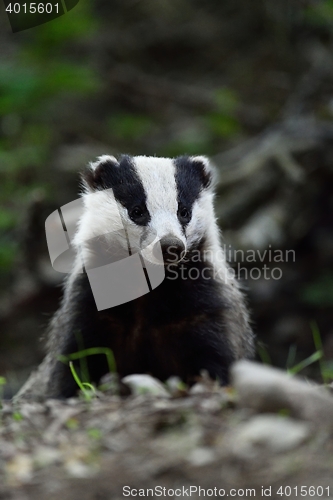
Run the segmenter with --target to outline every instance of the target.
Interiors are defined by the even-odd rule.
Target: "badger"
[[[46,397],[67,398],[75,395],[78,388],[67,363],[62,362],[65,356],[93,347],[110,349],[114,356],[119,377],[137,373],[149,374],[163,381],[172,376],[179,376],[185,383],[193,384],[203,369],[222,385],[228,384],[228,369],[235,359],[252,357],[254,348],[254,338],[243,293],[224,255],[213,205],[214,197],[215,170],[205,156],[181,156],[174,159],[168,158],[123,155],[119,158],[103,155],[89,165],[82,177],[83,213],[79,219],[73,243],[76,255],[72,270],[65,282],[62,302],[50,325],[47,355],[37,373],[33,374],[18,395],[34,397],[42,394]],[[159,285],[134,299],[113,307],[98,309],[87,273],[87,267],[94,266],[95,253],[87,242],[100,241],[103,234],[102,253],[107,256],[130,246],[130,254],[141,253],[143,270],[146,263],[163,269],[164,278]],[[85,359],[91,383],[97,384],[109,369],[105,354],[88,355]],[[80,371],[80,362],[75,361],[76,370]]]

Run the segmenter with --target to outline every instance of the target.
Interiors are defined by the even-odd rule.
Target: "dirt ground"
[[[126,396],[103,394],[99,393],[91,399],[77,398],[65,401],[49,400],[42,403],[32,402],[3,402],[0,430],[0,498],[15,500],[30,499],[95,500],[142,497],[162,498],[241,497],[261,498],[267,496],[276,499],[290,497],[328,498],[333,495],[333,446],[332,431],[327,419],[320,420],[321,404],[327,405],[326,414],[333,406],[333,399],[328,391],[316,402],[318,388],[301,381],[289,382],[281,371],[281,379],[287,392],[296,389],[301,397],[299,407],[314,394],[313,405],[319,422],[314,422],[310,414],[299,412],[296,419],[292,401],[289,408],[266,412],[262,402],[255,410],[256,396],[252,396],[249,404],[242,392],[247,385],[234,377],[234,388],[221,388],[212,383],[199,383],[191,389],[174,389],[155,394],[144,391]],[[288,406],[278,394],[280,390],[270,381],[270,387],[282,406]],[[247,381],[253,387],[257,384],[250,373]],[[309,394],[303,402],[303,389]]]

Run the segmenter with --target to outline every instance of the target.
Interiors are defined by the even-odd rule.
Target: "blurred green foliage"
[[[304,287],[301,293],[301,300],[307,304],[311,306],[318,307],[333,307],[333,273],[321,274],[316,280],[315,280]]]
[[[2,408],[2,402],[4,390],[4,386],[6,385],[6,378],[1,376],[0,377],[0,411]]]
[[[213,92],[212,110],[208,109],[200,114],[194,113],[183,121],[180,119],[178,124],[170,131],[166,122],[161,116],[151,116],[147,114],[120,111],[110,114],[106,121],[106,134],[112,141],[116,141],[120,148],[126,151],[136,152],[146,142],[148,148],[151,137],[155,137],[158,150],[151,153],[168,156],[175,156],[185,154],[213,154],[221,149],[221,141],[235,138],[243,131],[237,114],[240,103],[240,99],[236,92],[227,87],[221,87]]]
[[[213,110],[208,110],[200,115],[194,115],[177,134],[177,139],[171,138],[162,148],[161,154],[172,156],[187,154],[214,154],[221,149],[221,143],[226,140],[234,139],[241,134],[242,130],[241,124],[237,114],[240,104],[240,98],[236,92],[227,87],[222,87],[215,90],[213,96]]]
[[[9,238],[2,237],[1,236],[0,253],[0,273],[8,270],[15,262],[18,249],[16,242]]]
[[[96,70],[78,57],[76,44],[92,36],[98,26],[91,12],[91,2],[86,0],[78,5],[74,10],[55,20],[30,30],[21,35],[21,40],[11,57],[0,57],[0,113],[1,119],[0,144],[0,271],[8,270],[15,260],[18,248],[14,232],[15,225],[23,218],[31,191],[42,187],[44,194],[48,194],[47,179],[42,175],[43,167],[50,159],[57,132],[54,122],[55,111],[63,98],[77,99],[97,92],[100,86]]]
[[[150,117],[142,115],[129,113],[115,113],[107,119],[107,127],[112,136],[122,140],[135,140],[142,139],[153,131],[154,127],[154,122]]]
[[[329,29],[333,30],[333,0],[326,0],[324,1],[319,1],[315,2],[305,7],[304,11],[305,17],[310,24],[315,25],[319,25],[324,26]]]
[[[109,109],[100,111],[100,127],[92,140],[109,143],[119,151],[173,156],[183,154],[213,154],[224,149],[227,143],[245,136],[247,132],[241,116],[243,100],[249,98],[249,89],[258,88],[260,104],[254,102],[254,110],[264,108],[263,117],[273,101],[275,110],[279,110],[289,91],[286,75],[291,68],[280,61],[287,56],[281,50],[284,45],[279,41],[278,59],[271,64],[273,31],[286,37],[285,43],[286,51],[293,56],[289,39],[291,31],[305,23],[307,29],[319,26],[329,30],[333,28],[333,0],[323,0],[304,4],[276,1],[254,2],[251,14],[225,3],[211,1],[207,9],[188,2],[134,2],[130,10],[118,0],[111,4],[89,0],[82,0],[72,11],[48,23],[18,34],[10,55],[0,54],[0,204],[0,268],[6,269],[15,259],[16,249],[14,231],[23,216],[33,190],[41,188],[46,194],[50,191],[44,166],[50,163],[52,153],[64,138],[58,136],[58,110],[63,110],[68,102],[87,101],[105,91],[104,77],[112,82],[113,67],[124,64],[149,73],[148,82],[155,72],[165,75],[177,85],[176,73],[179,63],[184,71],[184,82],[200,79],[197,68],[199,62],[212,90],[212,104],[187,105],[167,95],[168,106],[164,106],[157,88],[155,100],[145,100],[145,88],[137,100],[112,103],[112,89],[102,95],[105,106],[111,103]],[[282,87],[270,94],[267,90],[274,79],[274,74],[282,76]],[[319,296],[313,285],[305,295],[304,301],[312,302]],[[104,66],[96,61],[94,56],[102,48]],[[196,28],[196,33],[202,35],[194,40],[191,22]],[[227,17],[238,22],[234,30]],[[169,34],[168,27],[174,29],[175,37]],[[252,44],[246,56],[246,43]],[[190,56],[198,53],[195,63]],[[221,15],[221,25],[214,24]],[[180,25],[188,26],[185,31],[179,29]],[[260,77],[267,72],[268,80]],[[261,43],[260,55],[256,54]],[[278,100],[270,98],[278,94]],[[113,16],[102,15],[107,12]]]
[[[215,99],[216,109],[214,112],[207,114],[207,124],[213,139],[217,137],[229,138],[233,137],[241,132],[241,128],[239,120],[237,118],[237,109],[238,109],[240,100],[235,91],[225,87],[218,89],[215,93]]]
[[[169,141],[164,144],[161,148],[161,154],[167,156],[172,156],[170,157],[186,154],[194,155],[197,154],[201,154],[204,152],[207,154],[211,153],[211,135],[200,119],[199,118],[191,124],[187,124],[177,132],[177,138],[171,137]]]
[[[93,0],[86,0],[79,3],[72,11],[52,21],[19,34],[14,50],[9,57],[0,55],[0,114],[1,118],[0,143],[0,272],[9,271],[16,259],[18,250],[16,228],[21,223],[34,190],[42,190],[43,194],[52,197],[45,167],[52,160],[52,153],[59,143],[57,120],[59,110],[66,108],[66,102],[90,98],[97,95],[102,87],[102,72],[93,59],[87,56],[93,38],[99,31],[105,20],[98,15],[98,8]],[[141,111],[120,106],[115,112],[109,112],[101,120],[101,140],[115,144],[121,151],[174,156],[182,154],[211,154],[220,148],[221,141],[235,137],[242,131],[237,115],[240,99],[236,93],[224,86],[215,91],[212,107],[199,113],[195,111],[184,121],[184,125],[176,126],[159,114],[145,110]],[[156,150],[149,152],[151,137],[155,138]],[[178,19],[179,9],[172,7],[174,14]],[[151,16],[160,15],[158,9]]]
[[[207,114],[205,118],[206,127],[209,132],[210,149],[214,149],[214,145],[219,144],[222,139],[233,139],[241,134],[242,130],[241,123],[237,114],[240,106],[241,100],[236,91],[226,87],[222,87],[215,90],[214,101],[214,111]]]
[[[16,214],[11,211],[4,209],[0,211],[0,230],[15,226],[15,225],[17,221],[17,214]]]

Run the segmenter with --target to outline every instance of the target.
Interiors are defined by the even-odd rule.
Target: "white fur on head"
[[[122,217],[120,212],[119,205],[115,199],[112,188],[100,191],[83,194],[84,208],[84,212],[79,223],[78,230],[73,241],[74,246],[75,246],[83,259],[85,266],[87,266],[90,258],[89,244],[89,240],[104,235],[108,238],[113,238],[116,231],[117,237],[123,248],[127,249],[127,241],[124,232],[124,227]]]
[[[212,170],[209,159],[205,156],[201,155],[197,155],[195,156],[191,156],[190,159],[191,161],[196,162],[200,162],[205,168],[207,172],[210,172]]]
[[[186,241],[177,214],[178,209],[177,192],[175,177],[175,166],[171,158],[160,158],[152,157],[138,156],[134,158],[135,168],[140,178],[147,196],[147,208],[150,214],[151,219],[149,226],[156,234],[157,238],[160,239],[170,234],[182,241],[186,248]]]
[[[205,156],[198,155],[196,156],[191,156],[190,159],[195,164],[196,162],[201,164],[204,168],[205,173],[210,177],[211,181],[208,187],[214,186],[216,181],[216,170],[212,165],[209,159]]]
[[[107,162],[118,163],[117,159],[113,156],[107,155],[100,155],[94,162],[90,162],[89,165],[90,169],[94,171],[100,164],[100,163]]]

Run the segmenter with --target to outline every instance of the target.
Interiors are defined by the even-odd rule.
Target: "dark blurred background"
[[[6,377],[10,393],[18,388],[31,369],[43,356],[43,336],[50,317],[57,308],[61,294],[61,275],[53,271],[48,257],[44,231],[44,220],[53,210],[77,197],[80,170],[98,155],[122,153],[171,156],[188,153],[209,155],[219,170],[217,210],[227,249],[252,250],[256,256],[255,262],[241,262],[241,276],[248,295],[258,342],[258,359],[289,369],[307,358],[305,375],[327,381],[333,379],[333,85],[333,0],[205,0],[82,0],[72,11],[48,24],[13,34],[1,3],[0,39],[0,376]],[[282,270],[280,280],[256,271],[248,280],[247,274],[254,268],[262,270],[264,265]],[[281,251],[279,263],[270,261],[276,250]],[[294,250],[295,258],[286,259],[286,250]]]

